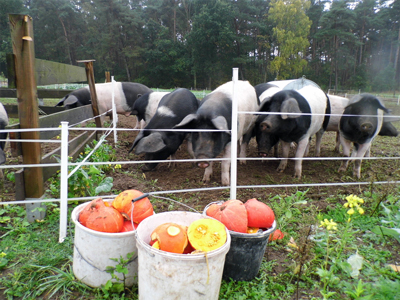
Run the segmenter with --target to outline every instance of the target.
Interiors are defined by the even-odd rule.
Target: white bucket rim
[[[75,225],[75,226],[84,231],[92,235],[101,237],[114,238],[120,238],[122,237],[134,235],[136,230],[125,232],[112,233],[96,231],[88,228],[82,225],[78,220],[79,214],[87,204],[91,202],[92,201],[88,201],[79,205],[74,208],[71,214],[71,219]],[[104,203],[108,200],[103,199]]]
[[[196,254],[180,254],[168,252],[153,248],[147,243],[142,240],[138,235],[138,231],[140,226],[145,226],[146,222],[144,221],[150,222],[151,218],[158,217],[162,217],[163,214],[179,213],[183,213],[199,215],[201,219],[202,218],[215,219],[208,216],[204,216],[203,214],[199,213],[183,211],[171,211],[167,212],[161,212],[147,218],[140,223],[136,231],[135,230],[136,245],[139,246],[139,245],[152,253],[158,255],[166,256],[170,258],[182,260],[203,260],[205,257],[205,253],[206,253],[208,259],[221,254],[229,252],[231,241],[230,231],[225,227],[227,235],[227,239],[224,245],[223,245],[217,249],[208,252],[202,253]]]
[[[274,220],[271,228],[269,228],[266,230],[260,233],[243,233],[230,230],[229,231],[232,236],[244,238],[262,238],[267,235],[269,235],[275,231],[277,226],[276,220]],[[221,204],[225,202],[226,201],[215,201],[206,205],[202,213],[204,215],[208,217],[206,214],[207,209],[213,204]]]

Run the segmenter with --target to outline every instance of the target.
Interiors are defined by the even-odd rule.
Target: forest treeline
[[[0,0],[0,71],[6,76],[6,54],[12,52],[8,19],[10,13],[28,14],[33,18],[35,51],[36,57],[68,64],[78,65],[77,60],[94,59],[96,82],[104,81],[104,72],[109,70],[116,80],[140,82],[151,87],[170,88],[179,87],[212,89],[232,78],[232,67],[239,67],[239,78],[249,80],[253,85],[276,79],[298,78],[304,75],[326,89],[374,91],[394,91],[398,86],[400,75],[399,65],[400,47],[400,1],[364,0],[360,1],[335,0],[331,1],[307,0],[140,0]]]

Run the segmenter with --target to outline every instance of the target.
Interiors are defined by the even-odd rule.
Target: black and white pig
[[[296,158],[302,158],[306,152],[308,147],[310,137],[319,132],[322,134],[326,128],[329,121],[330,107],[329,100],[325,93],[320,89],[314,86],[309,85],[297,90],[283,90],[266,99],[261,103],[259,111],[268,113],[270,114],[262,114],[257,117],[255,128],[259,154],[261,156],[266,156],[272,147],[281,140],[284,159],[280,163],[277,170],[282,173],[286,168],[291,142],[297,142]],[[295,177],[300,178],[302,173],[302,159],[295,160]]]
[[[259,104],[266,98],[268,97],[268,98],[275,94],[277,92],[282,90],[282,88],[272,83],[262,83],[255,86],[256,93],[260,103]]]
[[[390,112],[377,97],[370,94],[361,94],[353,97],[349,102],[344,111],[343,115],[340,120],[339,126],[341,143],[343,148],[344,157],[350,157],[351,143],[353,143],[355,150],[353,150],[352,157],[356,157],[353,170],[353,176],[360,178],[361,176],[361,165],[362,157],[369,156],[370,147],[372,142],[382,129],[382,125],[384,121],[384,112],[389,114]],[[343,161],[338,171],[341,172],[346,170],[350,160],[345,161]]]
[[[339,153],[340,147],[340,139],[339,124],[340,120],[345,108],[349,104],[349,99],[344,97],[333,95],[328,95],[330,101],[331,107],[331,114],[328,125],[325,131],[332,131],[337,133],[336,140],[335,148],[335,152]],[[384,121],[380,130],[379,135],[384,136],[394,136],[394,137],[398,135],[397,129],[388,121]],[[320,148],[322,136],[317,133],[316,136],[316,156],[319,156],[320,152]]]
[[[191,133],[191,139],[195,158],[204,160],[197,163],[198,167],[206,169],[202,181],[209,182],[212,175],[212,169],[213,163],[208,160],[217,157],[220,153],[224,151],[223,158],[231,158],[231,127],[233,87],[232,80],[218,87],[201,101],[199,108],[196,113],[189,114],[176,128],[181,128],[197,130],[222,130],[220,131],[195,131]],[[238,101],[238,111],[256,112],[258,109],[258,99],[254,87],[247,81],[237,81]],[[256,117],[252,114],[238,114],[238,141],[240,145],[240,153],[239,157],[245,157],[246,149]],[[229,173],[230,169],[230,160],[223,160],[221,164],[221,180],[223,185],[229,185],[230,179]]]
[[[327,127],[324,131],[332,131],[337,133],[336,138],[335,148],[335,152],[339,153],[340,147],[340,140],[339,125],[340,119],[346,106],[348,105],[349,99],[344,97],[333,95],[326,95],[328,96],[331,108],[331,115]],[[320,156],[320,152],[322,137],[322,133],[321,135],[319,131],[316,136],[315,156]]]
[[[3,131],[8,124],[8,116],[6,111],[2,103],[0,103],[0,139],[6,139],[8,134],[5,132],[3,132]],[[4,164],[6,160],[6,157],[4,151],[6,141],[0,141],[0,164]],[[1,169],[0,170],[0,178],[4,177],[3,176],[3,173]]]
[[[170,92],[149,92],[139,97],[133,104],[131,114],[136,115],[138,120],[141,124],[141,128],[144,128],[149,122],[156,112],[159,103],[163,97]]]
[[[114,82],[114,97],[117,113],[128,116],[131,114],[132,107],[137,99],[144,94],[153,91],[144,85],[139,83],[125,82]],[[81,106],[91,104],[91,99],[89,86],[75,90],[64,97],[56,106],[63,106],[67,109],[75,108]],[[112,82],[100,83],[95,84],[96,92],[98,103],[99,114],[102,114],[108,111],[112,108]],[[107,114],[111,116],[111,113]]]
[[[159,131],[159,129],[171,129],[182,121],[188,114],[192,114],[196,112],[198,108],[198,101],[195,95],[187,89],[179,88],[163,97],[159,103],[156,113],[145,128],[139,132],[129,152],[131,152],[136,146],[135,154],[145,153],[145,160],[164,160],[175,153],[184,140],[187,134],[186,132],[172,131]],[[158,163],[146,163],[141,170],[145,171],[149,171],[155,168]]]

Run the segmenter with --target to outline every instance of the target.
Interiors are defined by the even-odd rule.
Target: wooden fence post
[[[105,71],[105,76],[106,80],[104,81],[108,82],[111,82],[111,78],[110,73],[109,71]]]
[[[32,18],[27,15],[10,14],[9,19],[15,64],[15,72],[18,103],[18,112],[21,129],[35,128],[39,128],[39,119],[36,80],[34,70],[34,59],[35,61],[33,30]],[[44,193],[43,174],[43,169],[39,167],[24,168],[25,195],[26,199],[38,199],[42,197]],[[40,164],[41,160],[41,147],[39,142],[22,142],[23,164]],[[38,131],[21,132],[21,138],[24,139],[38,140],[40,136]],[[38,217],[41,218],[43,214],[37,215],[38,210],[33,215],[29,215],[29,210],[35,208],[31,206],[27,206],[28,220],[29,216],[34,218]]]
[[[94,117],[99,116],[99,112],[98,105],[97,96],[95,86],[93,63],[94,60],[79,60],[78,63],[84,63],[87,77],[87,81],[88,81],[91,98],[93,113]],[[96,127],[98,128],[102,128],[103,126],[102,121],[100,117],[96,117],[98,118],[95,118]],[[99,133],[101,132],[97,132],[97,136]]]

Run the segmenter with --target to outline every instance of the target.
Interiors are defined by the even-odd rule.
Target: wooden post
[[[16,88],[15,69],[14,54],[10,53],[9,52],[6,56],[7,66],[8,87],[9,88]]]
[[[78,63],[84,63],[87,77],[87,81],[88,81],[91,98],[93,113],[94,117],[99,116],[99,112],[98,105],[97,96],[95,86],[94,74],[93,65],[93,61],[96,61],[94,60],[79,60]],[[96,127],[98,128],[102,128],[103,126],[101,118],[97,117],[98,118],[95,118]]]
[[[36,82],[34,70],[34,63],[35,57],[32,18],[27,15],[10,14],[9,18],[14,57],[18,105],[18,111],[21,129],[35,128],[39,128],[39,119]],[[44,193],[43,176],[43,169],[35,166],[34,168],[25,168],[24,172],[25,192],[26,199],[36,198],[37,199],[42,197]],[[23,164],[40,164],[41,160],[41,147],[39,142],[22,142]],[[35,140],[39,139],[39,130],[32,132],[21,132],[21,138]]]
[[[106,82],[111,82],[111,78],[110,73],[109,71],[105,71],[105,76]]]
[[[39,128],[39,120],[37,96],[36,82],[34,70],[34,63],[35,57],[32,18],[26,15],[9,15],[9,19],[11,31],[11,36],[13,49],[15,70],[15,79],[17,91],[18,107],[18,112],[21,129]],[[40,199],[44,195],[43,170],[42,167],[24,168],[23,177],[25,195],[25,199]],[[21,145],[24,164],[40,164],[41,160],[41,147],[39,142],[25,142]],[[35,222],[33,221],[45,218],[45,206],[40,203],[32,203],[26,202],[27,217],[29,222]],[[21,132],[21,138],[26,139],[39,140],[39,131],[33,132]]]

